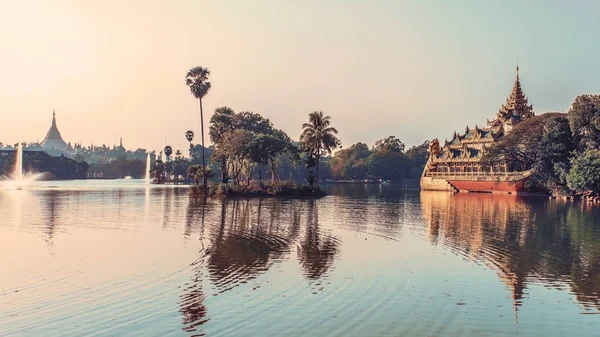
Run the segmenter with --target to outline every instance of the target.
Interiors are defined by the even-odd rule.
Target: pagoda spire
[[[534,115],[532,105],[528,103],[528,98],[524,95],[520,81],[519,74],[519,67],[517,61],[515,80],[511,92],[502,106],[498,114],[498,117],[516,119],[528,118]]]

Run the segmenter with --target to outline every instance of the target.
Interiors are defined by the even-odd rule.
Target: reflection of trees
[[[199,258],[191,264],[194,273],[191,282],[187,284],[183,294],[180,297],[180,311],[182,315],[183,330],[187,332],[197,332],[197,328],[208,321],[207,314],[207,309],[204,303],[206,296],[203,290],[202,282],[204,274],[204,264],[206,253],[203,245],[199,252]],[[200,223],[200,240],[201,244],[204,230],[204,224],[206,213],[206,199],[190,198],[186,214],[186,220],[184,232],[184,237],[189,237],[196,224]],[[201,336],[205,334],[199,333],[193,336]]]
[[[184,230],[184,236],[189,237],[194,229],[197,228],[200,232],[201,238],[204,230],[204,221],[207,210],[207,200],[203,198],[189,198],[188,205],[186,213],[186,220]]]
[[[180,309],[183,319],[183,331],[199,334],[198,328],[208,320],[207,309],[204,303],[206,296],[202,283],[210,280],[221,293],[254,279],[268,270],[277,262],[288,257],[294,242],[298,241],[302,219],[298,201],[271,198],[245,200],[237,199],[220,201],[220,214],[216,211],[211,212],[203,211],[204,205],[203,201],[190,201],[186,217],[185,235],[190,235],[193,228],[206,219],[206,228],[201,224],[201,233],[206,232],[206,250],[201,249],[198,259],[192,263],[194,274],[191,282],[185,288],[180,298]],[[320,278],[331,267],[338,245],[337,240],[329,235],[325,235],[319,230],[317,209],[314,200],[309,201],[306,235],[299,247],[299,259],[306,276],[312,280]]]
[[[458,253],[472,259],[483,261],[497,271],[499,277],[511,292],[516,310],[523,300],[528,283],[535,282],[559,288],[567,282],[579,301],[585,306],[594,305],[600,309],[600,230],[597,225],[600,211],[595,208],[585,209],[579,204],[568,204],[557,201],[548,201],[537,199],[520,199],[514,196],[501,195],[461,194],[454,195],[434,192],[422,192],[421,196],[423,213],[428,223],[430,240],[433,244],[442,243]]]
[[[275,261],[283,259],[290,250],[290,245],[293,240],[294,226],[274,226],[273,223],[280,223],[280,203],[273,203],[266,207],[263,199],[256,200],[244,200],[222,201],[221,208],[221,215],[219,225],[212,228],[210,235],[210,245],[207,251],[207,265],[211,280],[221,291],[225,291],[256,277],[269,269]],[[271,216],[270,224],[262,220],[267,217],[264,213]]]
[[[319,228],[318,211],[315,199],[308,200],[308,211],[306,229],[306,233],[304,239],[298,248],[298,256],[305,275],[308,279],[315,280],[319,279],[329,270],[333,263],[336,254],[338,250],[338,240],[331,235],[321,232]]]

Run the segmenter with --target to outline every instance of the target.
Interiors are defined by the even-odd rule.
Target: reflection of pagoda
[[[527,204],[510,196],[503,195],[463,194],[452,196],[448,194],[435,192],[421,192],[423,214],[427,220],[430,241],[435,244],[441,243],[450,247],[454,251],[471,259],[485,262],[495,272],[511,294],[516,320],[518,308],[521,304],[527,287],[527,282],[534,277],[540,266],[540,259],[535,256],[537,250],[531,245],[534,235],[530,232],[535,229],[534,212]]]
[[[521,199],[513,196],[497,194],[481,194],[461,193],[454,195],[446,193],[423,191],[421,195],[421,204],[423,215],[427,222],[429,241],[435,245],[440,244],[449,247],[453,252],[473,260],[483,262],[497,274],[498,278],[510,292],[514,308],[516,320],[519,307],[527,296],[527,289],[530,283],[542,284],[546,287],[564,289],[567,284],[579,302],[589,310],[594,307],[600,310],[600,284],[597,279],[600,272],[600,236],[597,231],[597,220],[600,215],[600,210],[595,208],[585,210],[571,204],[558,202],[545,203],[541,201]]]
[[[515,80],[512,90],[505,103],[501,105],[495,119],[487,122],[486,127],[466,127],[463,135],[455,132],[451,140],[442,144],[435,138],[430,144],[429,150],[430,155],[421,180],[421,188],[425,190],[450,190],[515,192],[522,188],[521,180],[526,177],[524,173],[506,163],[499,163],[490,168],[483,167],[481,161],[486,149],[508,133],[523,120],[534,116],[532,105],[528,101],[522,90],[517,66]]]
[[[66,153],[70,151],[69,145],[63,140],[61,135],[57,127],[55,112],[53,111],[52,123],[44,139],[41,143],[42,148],[47,152],[52,155],[60,155]]]

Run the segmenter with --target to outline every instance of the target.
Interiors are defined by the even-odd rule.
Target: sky
[[[0,142],[43,141],[55,109],[59,128],[65,141],[113,145],[122,137],[125,148],[161,149],[167,143],[175,149],[187,149],[185,130],[195,130],[199,142],[200,121],[198,104],[185,85],[185,74],[190,67],[203,66],[211,70],[212,89],[203,101],[206,123],[215,108],[226,105],[237,111],[257,111],[297,140],[310,111],[321,110],[330,115],[345,148],[359,141],[372,145],[377,139],[394,135],[410,146],[434,138],[450,138],[454,130],[463,131],[466,125],[481,125],[493,118],[512,88],[518,59],[522,86],[536,112],[567,111],[577,94],[600,93],[600,46],[598,42],[600,1],[481,1],[319,0],[289,1],[234,0],[222,1],[185,0],[169,1],[139,0],[119,1],[57,0],[0,0]]]

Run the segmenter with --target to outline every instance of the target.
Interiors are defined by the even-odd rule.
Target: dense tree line
[[[401,140],[392,136],[378,140],[370,149],[366,143],[358,143],[354,144],[348,148],[336,152],[330,162],[333,178],[337,180],[348,180],[379,179],[399,182],[405,179],[419,179],[428,157],[427,150],[428,146],[428,142],[412,147],[405,151],[405,145]]]
[[[529,188],[535,188],[559,195],[600,195],[600,95],[582,95],[577,97],[567,113],[549,113],[533,117],[520,123],[506,136],[486,153],[484,157],[484,163],[491,165],[496,162],[501,161],[507,162],[510,168],[531,169],[531,175],[527,183]]]

